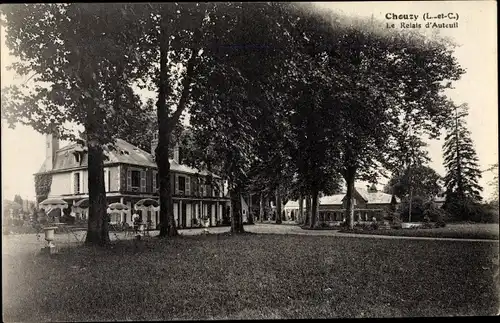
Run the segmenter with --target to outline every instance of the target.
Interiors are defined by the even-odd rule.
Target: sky
[[[385,22],[396,23],[398,29],[401,21],[387,20],[385,14],[411,14],[419,16],[417,21],[424,25],[426,21],[421,18],[427,13],[432,16],[451,13],[458,14],[458,28],[450,29],[440,29],[440,34],[451,38],[459,47],[454,51],[458,61],[467,72],[460,80],[454,83],[454,89],[449,91],[448,96],[458,104],[468,103],[470,108],[467,122],[478,156],[481,170],[487,169],[490,165],[498,162],[498,128],[497,41],[497,32],[496,1],[458,1],[402,2],[322,2],[313,4],[321,10],[329,10],[355,17],[371,17]],[[2,198],[13,199],[15,194],[20,194],[22,198],[35,199],[33,174],[37,172],[45,158],[44,136],[25,126],[18,126],[14,129],[9,129],[2,119],[1,137],[2,143]],[[4,32],[2,28],[1,35],[1,87],[25,81],[13,72],[5,69],[9,65],[15,60],[9,53],[4,42]],[[428,149],[431,159],[430,166],[443,176],[445,172],[443,164],[442,140],[428,140]],[[484,172],[479,184],[483,186],[483,197],[489,198],[493,190],[488,184],[493,178],[492,172]]]

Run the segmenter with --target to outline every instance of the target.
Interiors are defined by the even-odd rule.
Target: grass
[[[408,229],[389,229],[365,230],[341,230],[341,232],[345,232],[354,233],[375,235],[396,236],[422,237],[445,238],[470,239],[484,239],[499,240],[499,231],[498,224],[449,224],[442,228],[430,228],[426,229],[422,228]]]
[[[63,250],[55,257],[39,256],[11,257],[3,256],[4,321],[85,321],[118,320],[235,319],[286,318],[455,316],[460,315],[494,315],[498,310],[498,244],[489,242],[393,240],[310,236],[245,234],[240,236],[222,234],[181,237],[164,241],[153,239],[140,242],[122,241],[107,249],[97,249],[81,247]]]

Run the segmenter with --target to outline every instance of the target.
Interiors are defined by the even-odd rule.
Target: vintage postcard
[[[2,313],[4,322],[44,321],[201,320],[495,316],[499,314],[498,96],[497,3],[493,1],[409,1],[342,2],[204,2],[4,4],[0,5],[2,181]]]

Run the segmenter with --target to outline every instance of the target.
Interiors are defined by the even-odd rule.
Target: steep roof
[[[320,205],[341,205],[342,203],[343,197],[344,199],[345,194],[334,194],[336,195],[329,196],[325,196],[320,198]]]
[[[117,139],[114,150],[105,148],[105,154],[108,159],[104,161],[104,165],[120,163],[152,168],[158,168],[151,154],[121,139]],[[81,163],[77,162],[73,153],[86,151],[86,147],[83,147],[75,143],[64,147],[56,151],[54,166],[51,171],[62,171],[80,167],[87,167],[88,163],[88,154],[83,154]],[[194,174],[208,175],[210,173],[206,171],[199,171],[196,169],[179,163],[172,159],[170,159],[170,169],[173,171]],[[43,173],[49,171],[48,166],[48,160],[45,160],[38,173]],[[213,176],[218,178],[218,176],[214,175]]]
[[[367,202],[367,204],[390,204],[392,200],[393,195],[385,193],[379,191],[375,192],[369,192],[367,189],[363,188],[356,188],[356,190]],[[399,203],[400,201],[396,196],[396,202]]]

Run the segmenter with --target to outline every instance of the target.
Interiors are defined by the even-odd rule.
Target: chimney
[[[156,156],[155,151],[158,145],[158,133],[156,132],[154,132],[153,137],[151,144],[151,154],[154,161],[156,158]]]
[[[49,171],[54,169],[54,166],[56,154],[57,150],[59,150],[59,141],[56,135],[52,134],[47,134],[46,137],[46,154],[47,170]]]
[[[177,144],[179,143],[175,144],[174,149],[174,154],[173,158],[175,162],[180,163],[179,158],[179,144]]]

